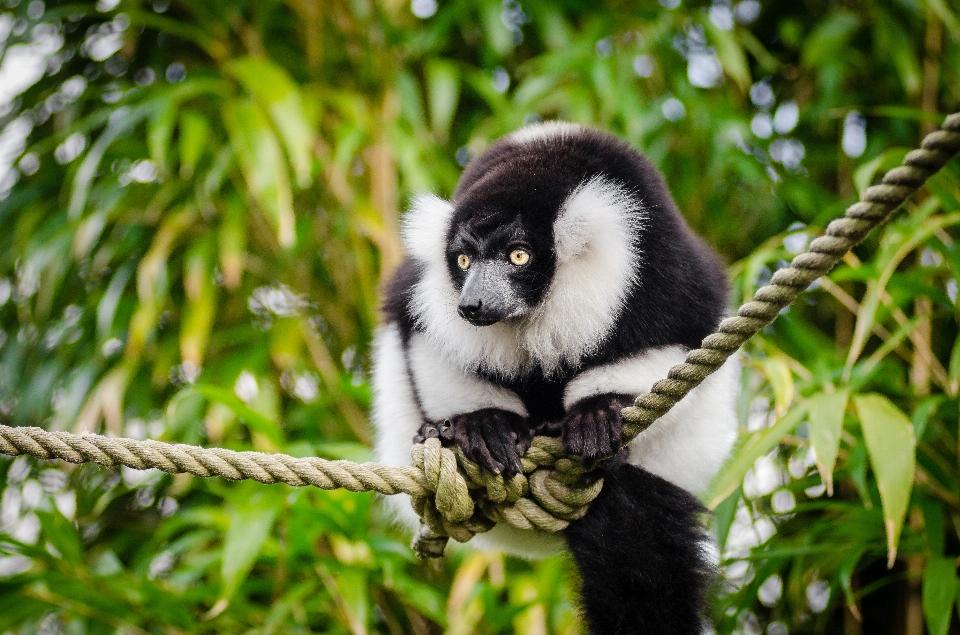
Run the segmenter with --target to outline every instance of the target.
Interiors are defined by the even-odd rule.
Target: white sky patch
[[[317,379],[313,376],[309,374],[302,374],[297,377],[294,383],[293,392],[296,396],[305,402],[309,403],[315,400],[319,393],[319,387]]]
[[[494,69],[492,76],[492,81],[495,92],[504,93],[509,88],[510,82],[510,77],[507,71],[502,67],[498,67]]]
[[[5,51],[0,69],[0,105],[6,105],[41,78],[46,70],[48,60],[64,45],[64,39],[56,29],[35,29],[33,41],[29,43],[22,43],[11,46]]]
[[[773,104],[775,100],[775,96],[771,87],[767,82],[756,82],[751,88],[750,93],[750,97],[753,104],[761,108],[766,109],[770,108]]]
[[[11,32],[13,23],[13,17],[11,13],[2,13],[0,16],[0,52],[2,52],[2,48],[5,44]]]
[[[795,139],[778,139],[770,145],[770,152],[771,158],[780,163],[789,169],[794,169],[798,167],[805,155],[805,148],[801,142]]]
[[[123,32],[112,29],[111,22],[97,29],[84,43],[83,49],[87,56],[96,61],[104,61],[120,50],[123,44]]]
[[[754,498],[767,495],[786,484],[787,480],[784,470],[780,467],[772,453],[759,458],[745,478],[743,487],[745,495],[749,498]]]
[[[670,121],[676,122],[683,118],[686,113],[683,103],[674,97],[669,97],[663,104],[661,108],[664,116]]]
[[[652,76],[654,69],[654,61],[652,57],[644,54],[635,56],[633,60],[633,70],[637,76],[645,78]]]
[[[781,104],[777,109],[773,119],[773,127],[776,132],[780,134],[787,134],[795,128],[798,122],[799,116],[799,109],[796,101],[788,101]]]
[[[25,149],[26,140],[33,128],[32,118],[24,114],[5,125],[0,134],[0,199],[7,194],[19,177],[18,171],[13,168],[13,164]]]
[[[61,49],[64,43],[63,37],[53,25],[39,25],[34,29],[32,42],[16,44],[3,51],[2,64],[0,64],[0,109],[9,108],[13,100],[40,79],[46,71],[48,60]],[[12,167],[24,150],[26,140],[33,127],[32,119],[22,115],[6,125],[0,133],[0,198],[4,197],[20,175]],[[0,42],[6,41],[12,27],[12,20],[5,13],[0,19]]]
[[[758,138],[767,139],[772,135],[773,129],[773,121],[770,115],[764,111],[755,115],[751,122],[751,130]]]
[[[783,242],[785,249],[793,254],[799,254],[805,249],[811,238],[809,234],[805,232],[795,232],[784,237]]]
[[[748,24],[754,21],[758,17],[761,10],[761,4],[756,0],[744,0],[736,5],[733,10],[734,16],[737,21],[744,24]]]
[[[158,171],[154,162],[144,158],[133,163],[127,171],[120,175],[119,182],[123,185],[127,185],[132,182],[141,183],[150,183],[156,181],[158,177]]]
[[[59,91],[63,99],[67,101],[74,101],[83,93],[87,86],[87,80],[80,75],[76,75],[63,82]]]
[[[846,115],[844,121],[842,143],[842,148],[845,154],[852,158],[858,158],[864,153],[866,145],[866,120],[858,111],[852,111]]]
[[[763,604],[768,607],[773,607],[778,603],[782,595],[783,587],[782,579],[779,575],[775,574],[767,578],[760,586],[758,590],[758,597]]]
[[[72,161],[80,155],[86,147],[86,138],[80,133],[74,133],[57,146],[54,152],[55,159],[61,164],[66,164]]]
[[[412,0],[411,5],[411,10],[416,17],[423,19],[431,17],[436,13],[438,6],[436,0]]]
[[[734,25],[734,16],[729,6],[722,4],[715,4],[709,8],[709,16],[712,23],[720,29],[728,31],[732,29]]]
[[[234,392],[243,402],[248,403],[257,397],[259,390],[258,382],[255,377],[250,371],[244,370],[238,377],[234,386]]]
[[[811,583],[806,590],[806,596],[809,607],[815,613],[820,613],[827,607],[830,597],[830,587],[828,583],[822,580],[818,580]]]
[[[709,88],[715,86],[720,80],[722,76],[722,67],[720,62],[715,53],[706,51],[690,52],[688,59],[688,66],[687,70],[688,78],[692,85],[702,88]]]
[[[787,489],[780,489],[775,492],[771,498],[771,506],[774,512],[781,514],[786,514],[791,512],[796,506],[796,502],[795,497],[791,491]]]

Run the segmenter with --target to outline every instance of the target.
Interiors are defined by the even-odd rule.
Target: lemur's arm
[[[614,455],[620,448],[622,429],[620,410],[632,404],[636,396],[648,392],[656,381],[663,378],[680,353],[677,346],[661,349],[655,349],[582,371],[570,381],[564,393],[565,418],[557,426],[566,452],[583,457],[584,461],[589,462]]]
[[[528,413],[521,400],[514,392],[462,370],[447,360],[420,334],[414,333],[410,338],[406,352],[410,379],[423,415],[423,422],[414,441],[418,441],[425,437],[436,436],[448,444],[455,444],[463,450],[467,457],[489,470],[509,477],[521,470],[520,458],[529,445],[533,432],[528,422]]]

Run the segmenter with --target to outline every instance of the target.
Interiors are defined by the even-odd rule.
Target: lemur
[[[384,321],[375,335],[373,380],[377,459],[388,465],[408,465],[414,437],[434,434],[489,470],[508,477],[520,471],[520,458],[535,434],[560,435],[565,451],[599,467],[605,485],[585,516],[558,535],[501,525],[473,539],[477,546],[527,557],[545,556],[566,544],[582,575],[582,608],[591,634],[699,634],[703,628],[702,606],[712,571],[697,498],[730,451],[736,432],[735,397],[739,368],[730,361],[622,450],[620,410],[646,391],[717,326],[726,311],[727,281],[719,258],[684,222],[658,170],[641,154],[609,134],[570,123],[550,122],[525,127],[493,144],[466,167],[450,201],[433,196],[419,196],[403,219],[402,236],[407,255],[385,290]],[[391,498],[399,519],[414,528],[418,521],[404,497]]]

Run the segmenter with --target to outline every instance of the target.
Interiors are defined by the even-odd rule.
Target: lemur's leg
[[[603,474],[604,486],[584,517],[569,526],[563,533],[582,576],[581,600],[590,635],[701,635],[703,626],[702,613],[705,593],[713,571],[705,555],[706,538],[700,516],[706,511],[692,494],[630,463],[621,465]]]

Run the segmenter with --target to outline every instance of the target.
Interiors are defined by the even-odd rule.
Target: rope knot
[[[414,551],[421,557],[440,557],[449,537],[464,543],[478,533],[488,531],[497,523],[507,523],[523,529],[557,532],[567,527],[570,521],[582,517],[602,487],[602,479],[587,481],[584,477],[587,472],[578,458],[565,456],[559,439],[548,437],[535,437],[521,460],[522,472],[509,478],[488,472],[465,456],[460,448],[444,448],[438,438],[429,438],[412,448],[413,466],[423,471],[428,494],[413,497],[413,506],[423,523],[413,543]]]

